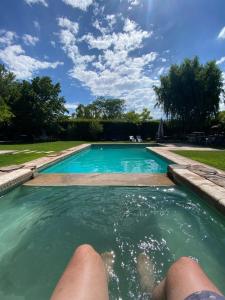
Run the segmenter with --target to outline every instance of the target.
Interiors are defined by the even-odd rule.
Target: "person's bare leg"
[[[115,255],[113,251],[109,252],[105,252],[101,254],[101,257],[104,263],[107,274],[107,279],[109,282],[110,277],[113,277],[114,272],[113,267],[115,260]]]
[[[149,256],[144,253],[140,253],[137,259],[137,270],[139,278],[140,285],[143,293],[146,293],[151,294],[155,285],[154,270],[154,268]]]
[[[211,291],[216,293],[222,295],[220,291],[217,288],[210,280],[203,271],[197,262],[196,262],[190,258],[186,257],[182,257],[173,264],[170,268],[165,279],[154,289],[153,294],[153,300],[164,300],[162,299],[170,300],[184,300],[188,296],[196,292],[203,291]]]
[[[108,290],[106,270],[103,262],[101,257],[91,246],[87,245],[83,245],[78,247],[74,254],[65,271],[58,283],[50,300],[108,300]]]

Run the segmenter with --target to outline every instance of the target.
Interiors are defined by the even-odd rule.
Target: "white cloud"
[[[82,10],[86,11],[89,6],[93,3],[93,0],[61,0],[66,4],[71,5],[72,7],[81,9]]]
[[[77,22],[73,22],[66,18],[58,18],[58,24],[61,28],[59,35],[60,41],[62,45],[63,49],[71,60],[74,62],[72,63],[80,64],[89,62],[93,60],[95,56],[84,55],[80,55],[79,49],[78,48],[76,44],[77,42],[77,35],[79,28],[79,26]]]
[[[128,3],[132,6],[136,6],[140,4],[141,2],[141,0],[128,0]]]
[[[41,4],[45,6],[46,7],[48,7],[48,4],[46,0],[24,0],[27,4],[31,5],[36,4]]]
[[[128,0],[129,7],[127,8],[130,10],[134,7],[140,5],[141,4],[141,0]]]
[[[1,44],[4,45],[8,45],[12,44],[15,39],[17,38],[17,34],[15,32],[3,30],[0,30],[0,46]]]
[[[75,110],[78,106],[78,104],[76,103],[66,103],[65,106],[68,110]]]
[[[34,27],[38,30],[40,30],[40,25],[38,21],[33,21]]]
[[[59,19],[58,17],[58,22],[59,26],[65,29],[68,29],[71,33],[76,34],[78,33],[79,28],[79,24],[77,22],[73,22],[68,19],[69,18],[64,17],[60,17]]]
[[[217,38],[220,39],[225,39],[225,27],[223,27],[219,33]]]
[[[131,32],[135,30],[136,30],[137,26],[137,24],[133,21],[129,19],[126,19],[125,22],[124,27],[124,31],[127,32]]]
[[[217,64],[220,65],[218,64],[223,64],[225,61],[225,57],[221,57],[220,59],[216,61]]]
[[[32,36],[28,34],[24,34],[22,38],[23,38],[24,43],[29,46],[29,45],[33,46],[37,45],[36,44],[39,40],[39,38],[34,36]]]
[[[103,33],[101,36],[95,37],[90,33],[84,36],[83,36],[82,40],[86,40],[90,48],[95,48],[100,50],[104,50],[108,49],[112,47],[116,50],[122,51],[121,50],[131,51],[142,47],[142,43],[143,41],[151,36],[153,32],[148,32],[138,28],[138,26],[135,22],[128,19],[126,19],[124,25],[123,32],[108,34]]]
[[[3,49],[0,49],[0,59],[10,70],[10,71],[14,72],[17,78],[20,79],[28,79],[32,77],[37,71],[44,69],[50,68],[54,69],[58,66],[63,64],[60,62],[53,62],[41,61],[32,57],[28,56],[20,45],[10,45]]]
[[[56,42],[54,41],[50,41],[50,42],[53,48],[54,47],[55,49],[56,45]]]
[[[93,27],[94,27],[98,30],[104,35],[113,31],[114,27],[116,24],[117,20],[117,16],[112,14],[111,15],[107,15],[103,18],[101,22],[97,19],[92,23]],[[103,27],[103,22],[106,23]]]
[[[153,109],[154,105],[154,93],[151,85],[159,83],[157,79],[152,79],[146,75],[146,69],[150,68],[157,57],[157,52],[151,52],[141,55],[130,55],[131,51],[140,49],[143,45],[144,40],[152,36],[152,32],[144,31],[133,21],[126,19],[122,31],[109,33],[104,30],[98,30],[102,33],[96,37],[89,33],[80,38],[77,29],[74,33],[72,26],[61,27],[62,23],[59,23],[61,29],[59,35],[62,47],[65,52],[72,61],[74,65],[69,73],[71,77],[81,82],[83,86],[89,88],[91,92],[94,96],[109,96],[123,98],[127,100],[127,106],[131,109],[140,109],[145,106]],[[80,51],[80,42],[86,42],[89,47],[98,49],[100,55],[96,56],[83,55]],[[94,22],[95,26],[102,29],[100,22]],[[113,20],[115,18],[109,17]]]

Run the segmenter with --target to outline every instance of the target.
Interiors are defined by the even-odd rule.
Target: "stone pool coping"
[[[219,211],[225,214],[225,188],[197,174],[190,169],[192,168],[201,166],[207,168],[214,171],[223,176],[225,175],[225,172],[216,168],[207,165],[182,156],[170,151],[181,149],[177,147],[173,146],[171,147],[147,147],[147,149],[160,156],[174,163],[168,166],[168,176],[176,183],[185,185],[192,189],[195,192],[215,206]],[[196,148],[192,148],[193,151]],[[204,150],[209,150],[208,148]]]
[[[59,153],[50,154],[47,156],[39,158],[35,160],[30,161],[20,166],[18,164],[18,169],[13,171],[9,171],[1,172],[0,177],[0,195],[7,192],[11,189],[35,177],[37,173],[37,171],[39,171],[59,161],[72,155],[88,148],[92,145],[90,144],[84,144],[74,147],[58,152]]]
[[[133,174],[115,173],[107,173],[99,174],[101,173],[79,174],[60,174],[43,174],[34,178],[25,183],[26,186],[126,186],[130,187],[134,186],[138,187],[161,186],[173,186],[174,184],[169,177],[165,174],[151,174],[137,173]]]

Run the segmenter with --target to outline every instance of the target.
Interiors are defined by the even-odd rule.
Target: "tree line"
[[[133,110],[127,112],[126,109],[125,100],[121,99],[107,99],[103,97],[99,97],[94,101],[91,104],[85,105],[82,104],[78,105],[74,114],[72,114],[73,118],[81,119],[114,120],[123,120],[136,123],[140,122],[144,122],[152,120],[151,113],[147,108],[143,108],[142,112],[138,113]]]
[[[145,108],[140,112],[133,110],[128,111],[126,105],[125,100],[121,99],[99,97],[91,103],[86,105],[79,104],[74,113],[70,116],[65,106],[65,100],[61,93],[60,83],[53,83],[50,77],[35,77],[30,81],[26,80],[20,81],[16,80],[15,75],[4,67],[4,65],[0,65],[0,136],[10,132],[15,138],[19,135],[37,136],[43,134],[54,135],[60,131],[62,122],[74,120],[93,120],[90,130],[101,129],[97,121],[104,120],[115,120],[137,124],[151,121],[152,117],[149,109]],[[205,126],[213,119],[224,123],[224,114],[219,111],[220,101],[224,99],[223,79],[222,72],[214,60],[202,65],[196,56],[194,59],[185,59],[180,65],[176,64],[172,65],[166,75],[160,77],[159,84],[153,87],[156,95],[156,106],[160,107],[169,121],[173,122],[175,121],[182,125],[182,132],[187,132],[191,130],[200,130]]]

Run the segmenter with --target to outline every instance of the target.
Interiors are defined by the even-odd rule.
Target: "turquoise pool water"
[[[150,255],[156,268],[156,280],[161,280],[172,262],[184,254],[196,258],[221,290],[225,293],[224,279],[225,275],[225,223],[224,218],[192,193],[179,187],[141,188],[85,187],[57,187],[51,188],[35,187],[20,187],[1,197],[0,206],[0,300],[47,300],[73,252],[76,247],[83,243],[90,243],[100,252],[114,250],[116,254],[115,271],[115,276],[110,285],[110,299],[135,300],[140,299],[141,294],[137,278],[136,267],[136,259],[138,254],[143,251]]]
[[[150,151],[146,150],[146,146],[140,145],[92,145],[92,147],[70,157],[42,171],[42,173],[166,173],[167,171],[168,161],[162,158]]]

